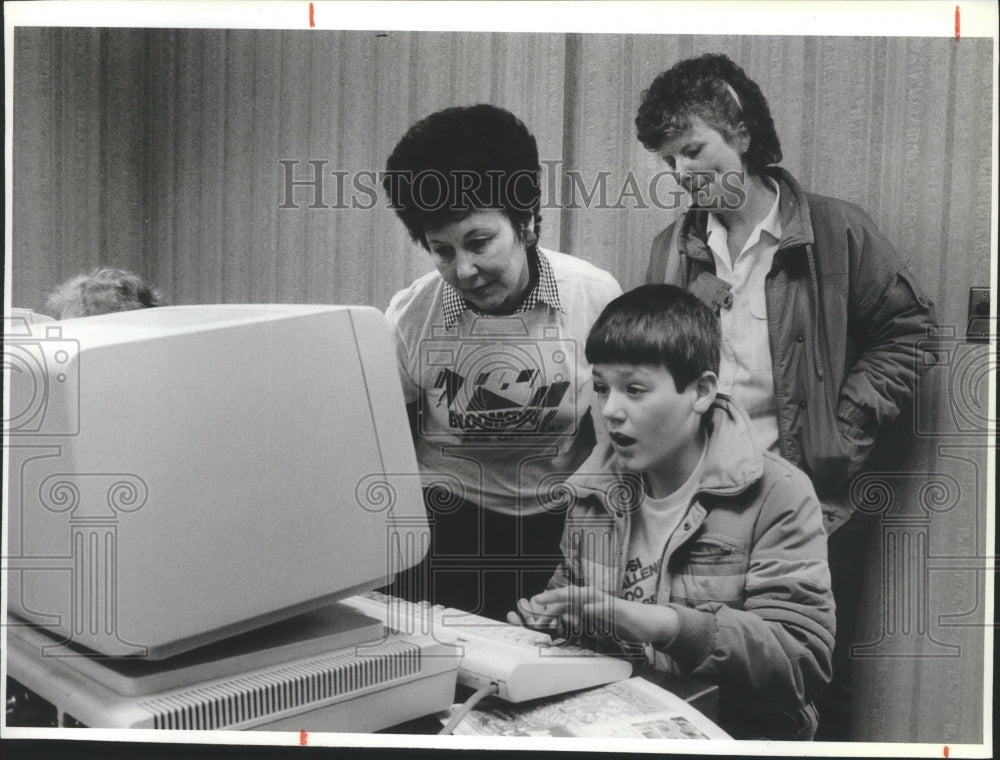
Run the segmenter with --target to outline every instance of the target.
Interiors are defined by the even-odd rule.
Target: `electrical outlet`
[[[988,341],[990,334],[990,289],[986,287],[970,287],[967,328],[966,339],[972,341]]]

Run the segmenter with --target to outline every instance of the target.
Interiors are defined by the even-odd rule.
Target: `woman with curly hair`
[[[146,283],[141,277],[130,271],[116,268],[97,268],[88,273],[75,276],[56,287],[46,301],[45,312],[57,319],[65,319],[147,308],[162,305],[160,294]]]
[[[649,282],[681,284],[714,306],[722,322],[723,344],[719,389],[740,401],[749,412],[757,444],[790,460],[810,476],[823,505],[834,595],[839,612],[832,685],[817,701],[820,711],[819,739],[850,739],[849,647],[853,641],[860,582],[859,544],[867,532],[848,495],[849,482],[871,454],[879,432],[911,403],[919,367],[917,342],[935,322],[933,308],[896,252],[865,212],[851,203],[806,192],[779,164],[783,155],[767,102],[758,85],[725,55],[707,55],[682,61],[658,75],[642,96],[635,122],[639,139],[647,149],[660,155],[693,199],[689,210],[654,239],[647,276]]]
[[[591,374],[582,351],[588,329],[606,304],[622,292],[614,277],[586,261],[540,247],[540,165],[535,139],[520,120],[502,108],[484,104],[441,110],[412,125],[392,152],[383,181],[390,203],[414,240],[429,254],[436,268],[393,296],[386,314],[394,329],[404,395],[408,403],[432,530],[430,552],[422,564],[399,577],[391,590],[398,596],[443,604],[501,620],[525,591],[543,584],[557,565],[566,494],[559,487],[592,450],[596,438],[590,414]]]

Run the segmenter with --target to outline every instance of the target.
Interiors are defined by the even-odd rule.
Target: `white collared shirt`
[[[779,442],[765,295],[765,279],[778,248],[782,230],[779,215],[780,192],[777,184],[768,179],[776,195],[773,205],[767,215],[753,230],[735,261],[731,260],[726,229],[714,214],[709,214],[707,222],[708,245],[715,261],[717,276],[731,285],[733,298],[731,307],[721,309],[722,343],[719,391],[730,395],[743,405],[748,412],[755,437],[762,449],[775,451]]]
[[[539,304],[545,304],[560,312],[564,312],[560,298],[557,282],[548,259],[540,249],[535,249],[533,254],[529,249],[527,254],[530,258],[534,254],[537,271],[537,280],[526,297],[512,313],[517,314],[529,311]],[[453,327],[459,320],[463,312],[469,310],[480,316],[492,316],[477,311],[472,304],[464,300],[460,294],[445,282],[442,286],[443,294],[443,309],[446,327]]]

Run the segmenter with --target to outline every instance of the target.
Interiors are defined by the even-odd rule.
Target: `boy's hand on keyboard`
[[[507,618],[508,623],[522,626],[549,634],[555,639],[561,636],[560,630],[561,624],[559,615],[546,611],[543,605],[535,603],[538,594],[530,599],[518,599],[516,610],[508,613]]]
[[[459,610],[426,603],[415,603],[376,593],[349,597],[343,603],[380,620],[390,628],[423,638],[432,636],[456,649],[461,659],[458,674],[458,683],[479,690],[496,690],[498,698],[511,702],[523,702],[622,680],[632,675],[632,665],[629,661],[604,655],[574,646],[559,646],[559,629],[549,627],[559,624],[559,617],[537,602],[538,596],[518,602],[518,612],[509,612],[510,625]],[[521,628],[522,616],[538,631]]]
[[[671,607],[623,600],[591,586],[566,586],[545,591],[532,597],[529,608],[535,617],[549,619],[556,617],[562,623],[560,627],[574,638],[580,635],[611,637],[623,641],[665,645],[675,636],[679,625],[678,615]]]

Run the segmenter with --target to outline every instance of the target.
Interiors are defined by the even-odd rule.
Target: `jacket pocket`
[[[706,535],[693,540],[687,551],[687,562],[698,564],[740,564],[745,563],[746,556],[745,545],[727,537]]]
[[[801,431],[804,457],[810,471],[815,478],[825,484],[833,485],[842,481],[851,473],[855,458],[852,454],[853,447],[848,445],[839,428],[836,413],[827,399],[826,394],[821,392],[813,403],[808,403]]]
[[[738,609],[744,601],[748,559],[746,544],[726,536],[712,535],[703,535],[694,540],[686,549],[676,555],[677,562],[671,574],[671,601],[690,607],[696,607],[713,601]]]

